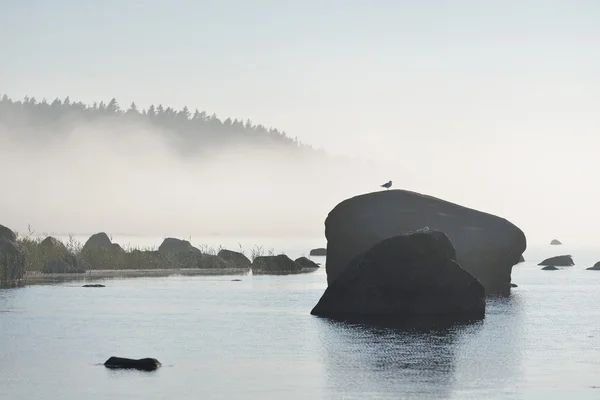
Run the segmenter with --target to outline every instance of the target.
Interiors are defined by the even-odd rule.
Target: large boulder
[[[354,259],[329,285],[311,314],[339,319],[354,319],[381,318],[399,320],[416,317],[439,317],[459,320],[484,318],[485,310],[485,289],[479,281],[456,262],[455,250],[447,235],[438,231],[421,231],[415,233],[397,236],[382,241]]]
[[[12,230],[5,226],[1,225],[0,226],[0,240],[4,239],[5,240],[11,242],[16,242],[17,238],[17,235]]]
[[[562,245],[562,244],[559,240],[555,239],[553,239],[550,244],[551,245]]]
[[[173,238],[165,238],[162,243],[159,247],[158,251],[165,254],[172,253],[170,254],[177,253],[196,252],[200,253],[200,249],[193,247],[189,241]]]
[[[226,249],[222,249],[217,254],[220,258],[230,263],[233,267],[242,268],[250,268],[251,262],[244,254]]]
[[[282,255],[256,257],[252,264],[252,272],[260,274],[279,273],[300,273],[303,268],[287,256],[282,254]]]
[[[110,239],[106,233],[101,232],[91,236],[86,242],[83,247],[83,251],[89,250],[106,249],[112,249],[112,243]]]
[[[512,267],[517,264],[526,247],[526,239],[524,233],[516,226],[502,218],[455,204],[433,197],[403,190],[390,190],[357,196],[341,202],[330,212],[325,222],[325,232],[328,242],[326,267],[328,284],[332,284],[353,259],[362,254],[376,244],[386,239],[418,230],[425,227],[443,232],[449,237],[456,250],[457,262],[479,280],[484,286],[488,294],[509,292]]]
[[[320,268],[318,264],[317,264],[311,260],[305,257],[301,257],[295,260],[295,262],[303,268],[310,268],[315,269]]]
[[[593,266],[588,268],[586,269],[588,270],[600,270],[600,261],[598,262]]]
[[[559,255],[561,256],[557,256],[546,259],[537,265],[542,266],[571,266],[575,265],[571,255]]]
[[[57,239],[53,237],[49,236],[44,239],[38,246],[38,256],[40,264],[44,264],[49,261],[56,261],[60,260],[65,262],[73,266],[77,266],[77,262],[76,258],[67,248],[62,242]]]
[[[25,265],[26,259],[24,250],[21,245],[14,241],[8,239],[12,237],[11,235],[5,235],[0,238],[0,284],[5,285],[14,283],[22,279],[25,273]]]
[[[311,256],[327,256],[327,249],[325,248],[315,248],[317,249],[312,249],[309,254]]]
[[[42,269],[42,273],[49,274],[56,274],[77,273],[85,273],[85,270],[74,265],[68,263],[63,260],[53,260],[45,263]]]

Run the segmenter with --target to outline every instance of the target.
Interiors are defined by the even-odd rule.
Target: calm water
[[[375,328],[331,322],[309,315],[327,285],[325,271],[293,276],[227,276],[144,278],[105,280],[106,289],[79,288],[81,282],[30,286],[25,288],[0,290],[0,399],[219,399],[318,399],[479,398],[600,399],[600,362],[600,271],[583,270],[600,259],[600,250],[543,247],[525,254],[526,259],[539,262],[543,257],[570,252],[578,265],[559,271],[542,271],[531,261],[514,268],[513,281],[519,285],[508,298],[489,300],[486,319],[480,323],[429,332]],[[156,357],[164,366],[153,373],[113,371],[98,365],[113,355],[129,357]]]

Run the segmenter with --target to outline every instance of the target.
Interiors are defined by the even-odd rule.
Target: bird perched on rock
[[[389,189],[392,185],[392,181],[390,179],[390,181],[380,186],[383,187],[389,190]]]

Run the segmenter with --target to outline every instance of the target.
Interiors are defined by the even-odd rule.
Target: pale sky
[[[388,167],[372,188],[392,178],[395,187],[416,190],[506,217],[521,227],[531,240],[544,242],[554,237],[600,244],[600,194],[597,159],[600,148],[600,1],[433,1],[166,1],[0,0],[0,92],[15,98],[29,96],[78,100],[90,103],[116,97],[123,107],[134,101],[142,108],[152,103],[216,112],[220,117],[239,117],[280,129],[327,152],[366,157]]]

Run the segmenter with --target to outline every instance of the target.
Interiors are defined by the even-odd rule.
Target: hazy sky
[[[62,98],[92,102],[116,97],[124,107],[134,100],[142,107],[151,103],[203,109],[223,117],[240,117],[285,130],[288,134],[333,153],[360,155],[389,167],[373,184],[373,189],[391,178],[396,186],[421,191],[504,216],[519,225],[532,240],[566,239],[600,243],[600,193],[597,160],[600,147],[600,2],[596,1],[333,1],[151,1],[17,0],[0,2],[0,91],[13,97]]]

